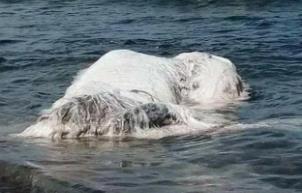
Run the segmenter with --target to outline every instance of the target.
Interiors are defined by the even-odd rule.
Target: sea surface
[[[0,0],[0,193],[52,192],[135,193],[222,193],[226,192],[247,193],[287,193],[302,192],[302,1],[264,0],[236,0],[230,1],[214,0],[55,0]],[[221,110],[221,115],[231,117],[238,122],[238,130],[215,133],[192,133],[155,139],[136,139],[132,138],[121,140],[100,138],[96,139],[53,141],[38,139],[22,139],[11,137],[11,134],[20,132],[32,123],[41,111],[49,106],[61,96],[79,70],[87,67],[108,51],[121,48],[167,57],[190,51],[203,51],[229,58],[235,63],[241,76],[251,86],[251,99],[230,111]]]

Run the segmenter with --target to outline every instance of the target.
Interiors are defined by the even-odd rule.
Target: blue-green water
[[[48,0],[42,1],[0,0],[0,192],[148,192],[188,192],[261,192],[265,193],[302,192],[302,186],[302,1],[250,1],[244,0],[228,1],[169,0],[165,1],[153,0],[126,0],[122,1],[110,0]],[[106,139],[96,139],[54,142],[43,140],[33,140],[11,139],[8,134],[19,132],[31,123],[42,109],[46,108],[64,93],[77,71],[86,67],[107,51],[119,48],[125,48],[162,56],[172,56],[182,52],[195,51],[206,51],[229,58],[235,63],[241,75],[252,88],[251,99],[232,112],[221,112],[227,116],[235,117],[238,122],[247,126],[238,131],[228,132],[213,135],[202,133],[152,140],[127,139],[122,141]]]

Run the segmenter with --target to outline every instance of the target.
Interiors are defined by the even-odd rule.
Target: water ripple
[[[70,191],[89,192],[194,192],[263,192],[267,193],[302,192],[301,137],[302,95],[301,8],[301,1],[255,1],[179,0],[125,1],[107,0],[97,1],[69,0],[45,1],[1,0],[0,7],[0,132],[5,140],[0,139],[0,160],[7,160],[0,167],[1,172],[5,167],[16,169],[10,171],[8,178],[0,172],[0,193],[6,185],[11,187],[10,191],[23,190],[28,192],[32,184],[30,176],[45,179],[41,183],[46,192],[52,188],[71,188]],[[103,139],[96,139],[59,142],[34,139],[26,141],[16,139],[8,141],[7,134],[21,131],[32,122],[42,109],[49,107],[55,100],[61,96],[78,71],[88,66],[109,50],[123,48],[163,56],[173,56],[182,52],[197,51],[204,51],[230,58],[236,65],[241,75],[251,87],[251,99],[234,110],[216,112],[229,117],[243,127],[239,130],[217,133],[207,133],[165,138],[158,140],[142,140],[128,139],[124,141]],[[23,176],[24,181],[19,184],[7,182],[2,179],[22,179],[15,176]],[[39,175],[31,172],[35,164],[39,166]],[[18,167],[29,163],[29,168]],[[12,162],[18,164],[11,167]]]

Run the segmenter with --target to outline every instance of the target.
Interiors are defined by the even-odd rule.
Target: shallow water
[[[200,192],[302,192],[302,186],[302,78],[302,1],[247,1],[241,0],[229,2],[220,1],[176,0],[161,1],[157,0],[142,1],[88,0],[44,1],[0,0],[0,188],[0,192],[59,192]],[[77,71],[86,67],[107,51],[119,48],[125,48],[162,56],[171,56],[188,51],[204,51],[230,58],[236,65],[241,75],[252,87],[251,99],[232,111],[221,110],[220,114],[238,122],[236,128],[217,133],[193,133],[159,139],[126,139],[122,140],[96,139],[73,141],[24,140],[11,138],[8,134],[19,132],[31,123],[42,109],[46,108],[62,95]]]

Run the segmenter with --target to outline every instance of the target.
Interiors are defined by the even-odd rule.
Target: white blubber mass
[[[43,112],[36,122],[19,135],[30,137],[69,138],[75,138],[91,136],[135,136],[139,133],[154,129],[166,130],[173,133],[172,127],[179,127],[207,129],[215,125],[196,120],[187,104],[197,104],[203,106],[210,106],[224,105],[234,101],[246,99],[248,96],[245,85],[237,73],[234,65],[227,59],[206,53],[197,52],[183,53],[171,58],[160,57],[143,54],[128,50],[114,50],[104,55],[92,65],[78,74],[72,84],[66,91],[65,95],[54,103],[51,108]]]

